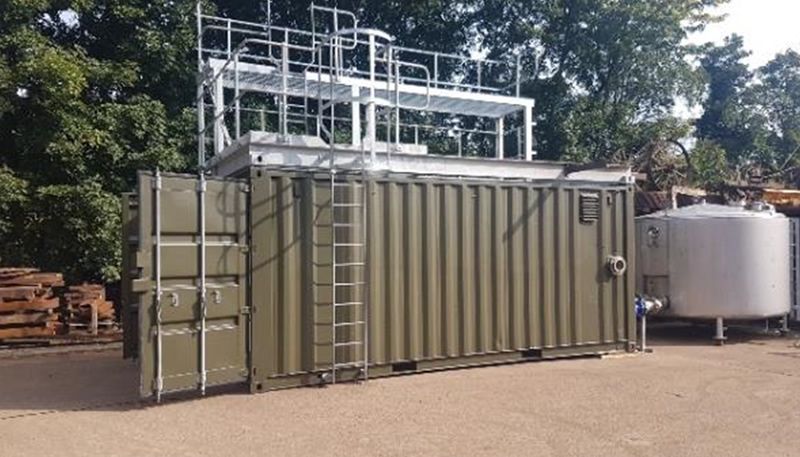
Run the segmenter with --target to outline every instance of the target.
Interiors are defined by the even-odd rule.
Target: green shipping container
[[[633,261],[633,191],[630,183],[429,177],[341,175],[333,184],[328,174],[311,171],[277,171],[255,166],[237,180],[141,173],[137,194],[125,196],[124,303],[126,355],[138,356],[141,366],[141,393],[145,397],[221,384],[246,383],[255,391],[364,378],[366,359],[369,378],[405,372],[589,354],[634,348],[633,265],[609,261],[617,257]]]

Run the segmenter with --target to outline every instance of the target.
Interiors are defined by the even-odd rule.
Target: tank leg
[[[789,327],[789,314],[787,314],[783,316],[781,323],[781,329],[780,331],[783,336],[787,336],[788,335],[790,330]]]
[[[643,353],[647,352],[646,337],[647,339],[646,333],[647,329],[646,324],[646,315],[643,315],[640,320],[641,320],[641,344],[640,349]]]
[[[716,320],[716,330],[714,338],[715,344],[719,345],[719,346],[723,345],[726,339],[725,332],[724,322],[723,318],[719,317]]]

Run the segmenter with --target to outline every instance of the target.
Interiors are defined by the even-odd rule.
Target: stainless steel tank
[[[641,294],[668,298],[668,309],[663,313],[678,317],[699,318],[754,319],[786,315],[790,310],[791,303],[790,242],[790,220],[767,206],[751,208],[704,204],[668,210],[637,218],[637,289]]]

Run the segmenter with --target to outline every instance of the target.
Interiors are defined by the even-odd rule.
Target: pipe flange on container
[[[610,255],[607,259],[607,265],[610,272],[613,276],[621,276],[626,272],[627,268],[627,262],[624,257],[616,255]]]

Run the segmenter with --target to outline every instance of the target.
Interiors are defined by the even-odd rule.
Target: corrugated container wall
[[[634,341],[633,265],[623,274],[615,277],[608,267],[608,257],[614,254],[633,261],[633,191],[629,185],[510,182],[506,181],[384,177],[368,181],[368,278],[338,278],[352,281],[368,280],[370,377],[396,372],[590,353],[614,349],[630,350]],[[328,176],[305,173],[279,173],[253,167],[251,171],[252,327],[252,389],[261,390],[321,382],[319,374],[329,371],[331,363],[331,188]],[[351,348],[338,348],[337,361],[353,356]],[[362,300],[353,294],[337,297],[337,301]],[[365,316],[350,316],[337,317],[355,321]]]
[[[370,378],[395,373],[632,349],[635,337],[633,264],[616,276],[609,267],[610,255],[633,260],[633,191],[628,183],[594,184],[564,181],[537,182],[432,178],[370,177],[365,188],[357,182],[333,187],[328,174],[271,171],[252,167],[244,180],[210,179],[203,181],[188,176],[140,174],[138,192],[123,199],[125,354],[139,358],[142,396],[219,384],[249,382],[252,391],[330,382],[334,343],[353,340],[366,345],[336,347],[336,362],[360,359],[367,348]],[[333,223],[363,227],[359,210],[332,218],[331,189],[350,194],[336,197],[360,204],[359,198],[368,198],[366,240],[357,230],[349,241],[336,234],[337,241],[367,246],[366,268],[346,270],[351,274],[333,279]],[[332,283],[367,283],[367,288],[338,287],[335,303],[365,303],[369,306],[337,307],[336,322],[366,324],[338,326],[334,340]],[[338,380],[359,378],[358,366],[335,370]],[[355,260],[338,257],[338,266]]]

